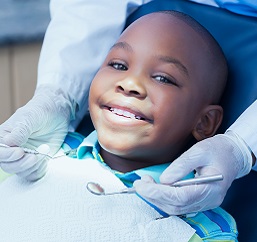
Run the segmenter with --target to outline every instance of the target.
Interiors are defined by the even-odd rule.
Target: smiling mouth
[[[116,108],[113,108],[111,107],[107,109],[110,109],[108,110],[115,114],[119,116],[121,116],[127,118],[135,119],[140,120],[146,120],[146,119],[138,115],[135,115],[135,114],[128,111]]]

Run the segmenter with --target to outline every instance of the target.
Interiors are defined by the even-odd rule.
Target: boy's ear
[[[205,108],[204,109],[192,132],[192,134],[195,138],[198,142],[199,141],[212,136],[215,134],[221,123],[223,118],[223,110],[221,106],[217,105],[210,105]]]

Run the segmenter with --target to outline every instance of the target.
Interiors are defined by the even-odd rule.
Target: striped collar
[[[154,179],[158,184],[159,182],[159,177],[162,173],[170,164],[171,163],[166,163],[164,164],[156,165],[143,168],[132,171],[131,172],[123,173],[113,170],[112,171],[126,186],[130,187],[132,186],[134,181],[141,178],[144,175],[149,175],[154,178]],[[103,165],[107,166],[100,154],[100,146],[97,137],[97,133],[98,132],[94,131],[88,136],[87,136],[79,146],[77,150],[77,158],[80,159],[89,158],[93,158],[97,160],[103,164]],[[193,174],[189,174],[185,179],[193,177]]]

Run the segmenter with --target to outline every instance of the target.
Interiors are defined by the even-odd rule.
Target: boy
[[[86,184],[90,181],[97,182],[109,190],[117,190],[132,185],[135,180],[146,174],[151,175],[158,183],[158,175],[181,153],[196,140],[200,140],[213,135],[221,123],[223,111],[218,103],[226,82],[227,68],[223,54],[216,42],[197,22],[181,13],[168,11],[150,14],[141,18],[127,28],[111,49],[92,82],[89,98],[89,108],[93,123],[96,130],[84,140],[77,150],[78,159],[62,158],[50,161],[48,174],[41,180],[31,184],[13,177],[6,179],[0,186],[2,214],[0,237],[5,241],[190,241],[199,241],[213,239],[217,241],[236,241],[237,233],[233,218],[220,208],[201,213],[192,218],[184,218],[187,223],[175,216],[168,216],[157,208],[135,195],[96,196],[86,191]]]

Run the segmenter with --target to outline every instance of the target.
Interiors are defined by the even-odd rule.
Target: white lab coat
[[[50,7],[51,17],[51,21],[46,33],[39,61],[38,76],[38,86],[44,84],[60,86],[65,90],[78,105],[79,109],[76,120],[72,125],[74,128],[79,123],[83,116],[87,112],[88,102],[88,94],[90,83],[106,55],[111,46],[117,39],[124,27],[126,17],[142,4],[152,1],[150,0],[120,0],[116,1],[100,0],[95,1],[89,0],[51,0]],[[257,101],[229,128],[239,134],[257,157],[257,124],[256,120],[257,110]],[[224,8],[234,12],[252,16],[257,16],[257,1],[249,0],[240,0],[240,4],[235,0],[192,0],[192,1]]]

